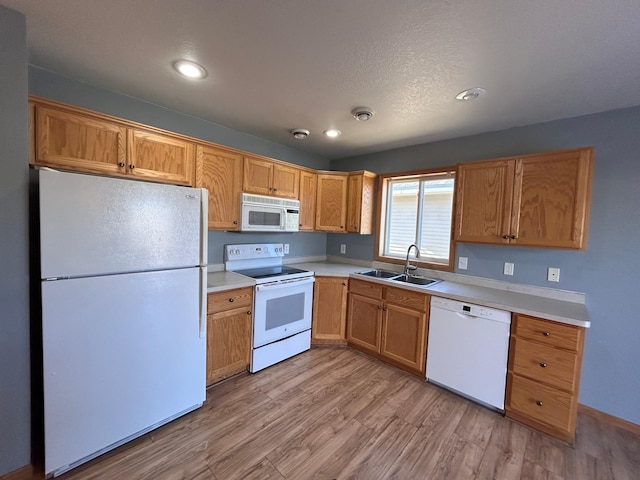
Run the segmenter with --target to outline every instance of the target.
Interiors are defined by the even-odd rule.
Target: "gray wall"
[[[27,60],[25,19],[21,14],[0,6],[0,30],[1,34],[0,53],[0,167],[0,281],[0,476],[29,464],[31,459],[30,398],[29,310],[28,305],[29,284],[28,273],[28,170],[27,147]]]
[[[380,173],[449,165],[481,159],[595,145],[595,166],[588,247],[585,251],[570,251],[502,246],[458,244],[456,255],[469,257],[469,270],[457,273],[586,293],[587,305],[593,326],[587,331],[580,397],[580,403],[640,424],[640,298],[637,288],[640,265],[640,107],[636,107],[428,144],[331,162],[331,169],[367,169]],[[326,253],[338,255],[340,243],[347,244],[347,257],[373,259],[374,235],[364,236],[329,234]],[[546,282],[546,267],[561,268],[560,283]],[[502,275],[503,262],[515,263],[515,273],[512,278]]]

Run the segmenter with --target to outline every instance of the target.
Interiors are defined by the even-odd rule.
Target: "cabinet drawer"
[[[247,306],[251,306],[253,297],[253,289],[251,286],[246,288],[236,289],[208,294],[207,303],[207,310],[209,314],[229,310],[235,308]]]
[[[368,297],[378,299],[382,299],[382,294],[383,288],[381,285],[371,282],[350,279],[349,286],[349,291],[353,293],[357,293]]]
[[[507,409],[526,416],[551,427],[568,433],[572,430],[571,419],[576,415],[572,411],[574,403],[572,395],[524,378],[510,374],[511,388]]]
[[[514,343],[512,363],[511,368],[515,374],[521,375],[549,385],[554,386],[572,393],[577,390],[578,354],[538,344],[519,338],[511,338]]]
[[[422,311],[426,311],[428,295],[410,290],[390,287],[387,287],[385,296],[385,300],[388,302],[397,304],[409,308],[413,308]]]
[[[582,328],[541,319],[515,314],[515,328],[514,333],[519,337],[528,339],[545,345],[562,348],[573,351],[578,351],[583,333]]]

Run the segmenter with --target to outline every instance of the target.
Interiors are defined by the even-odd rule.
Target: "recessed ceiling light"
[[[329,129],[322,132],[328,137],[333,138],[337,137],[342,134],[341,133],[339,130],[335,129]]]
[[[186,77],[194,79],[201,79],[207,76],[207,71],[200,65],[194,62],[187,60],[178,60],[173,63],[173,67],[177,72]]]
[[[486,89],[479,87],[475,87],[463,91],[457,94],[455,98],[461,101],[466,101],[473,100],[486,93]]]
[[[297,139],[303,139],[307,138],[310,134],[310,131],[306,129],[294,129],[292,130],[291,131],[292,135]]]
[[[351,113],[354,118],[359,121],[367,121],[373,117],[374,113],[373,109],[366,107],[358,107],[353,110],[352,111]]]

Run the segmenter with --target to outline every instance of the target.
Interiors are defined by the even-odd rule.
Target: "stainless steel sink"
[[[425,277],[408,275],[403,274],[389,280],[400,282],[424,286],[432,285],[439,282],[440,280],[433,279]]]
[[[376,278],[389,279],[394,279],[394,278],[402,275],[401,273],[377,269],[373,269],[361,272],[357,272],[357,274]]]

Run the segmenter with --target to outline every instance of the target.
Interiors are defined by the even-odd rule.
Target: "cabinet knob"
[[[229,298],[229,302],[232,303],[234,302],[234,298]]]
[[[539,407],[543,406],[543,402],[540,400],[536,400],[536,402],[535,402],[537,406],[541,406]]]
[[[347,286],[347,285],[344,281],[342,284],[343,286]]]
[[[277,188],[274,188],[272,189],[274,192],[278,190]]]
[[[540,367],[545,368],[547,367],[547,364],[545,362],[541,362],[539,363]]]
[[[119,162],[118,165],[120,167],[124,167],[125,165],[125,163],[123,162]]]
[[[245,312],[248,314],[246,315],[251,315],[252,312],[250,311]]]
[[[236,221],[235,219],[233,222],[234,225],[237,225],[238,223],[237,219]]]
[[[516,235],[512,235],[508,238],[515,239],[517,238]]]
[[[543,330],[542,335],[547,337],[550,336],[550,332],[546,331],[544,331]]]
[[[344,229],[344,226],[342,225],[339,227],[342,229]]]
[[[129,169],[133,170],[135,167],[135,165],[133,164],[129,164]]]
[[[509,235],[502,235],[502,238],[505,239],[509,239]]]

